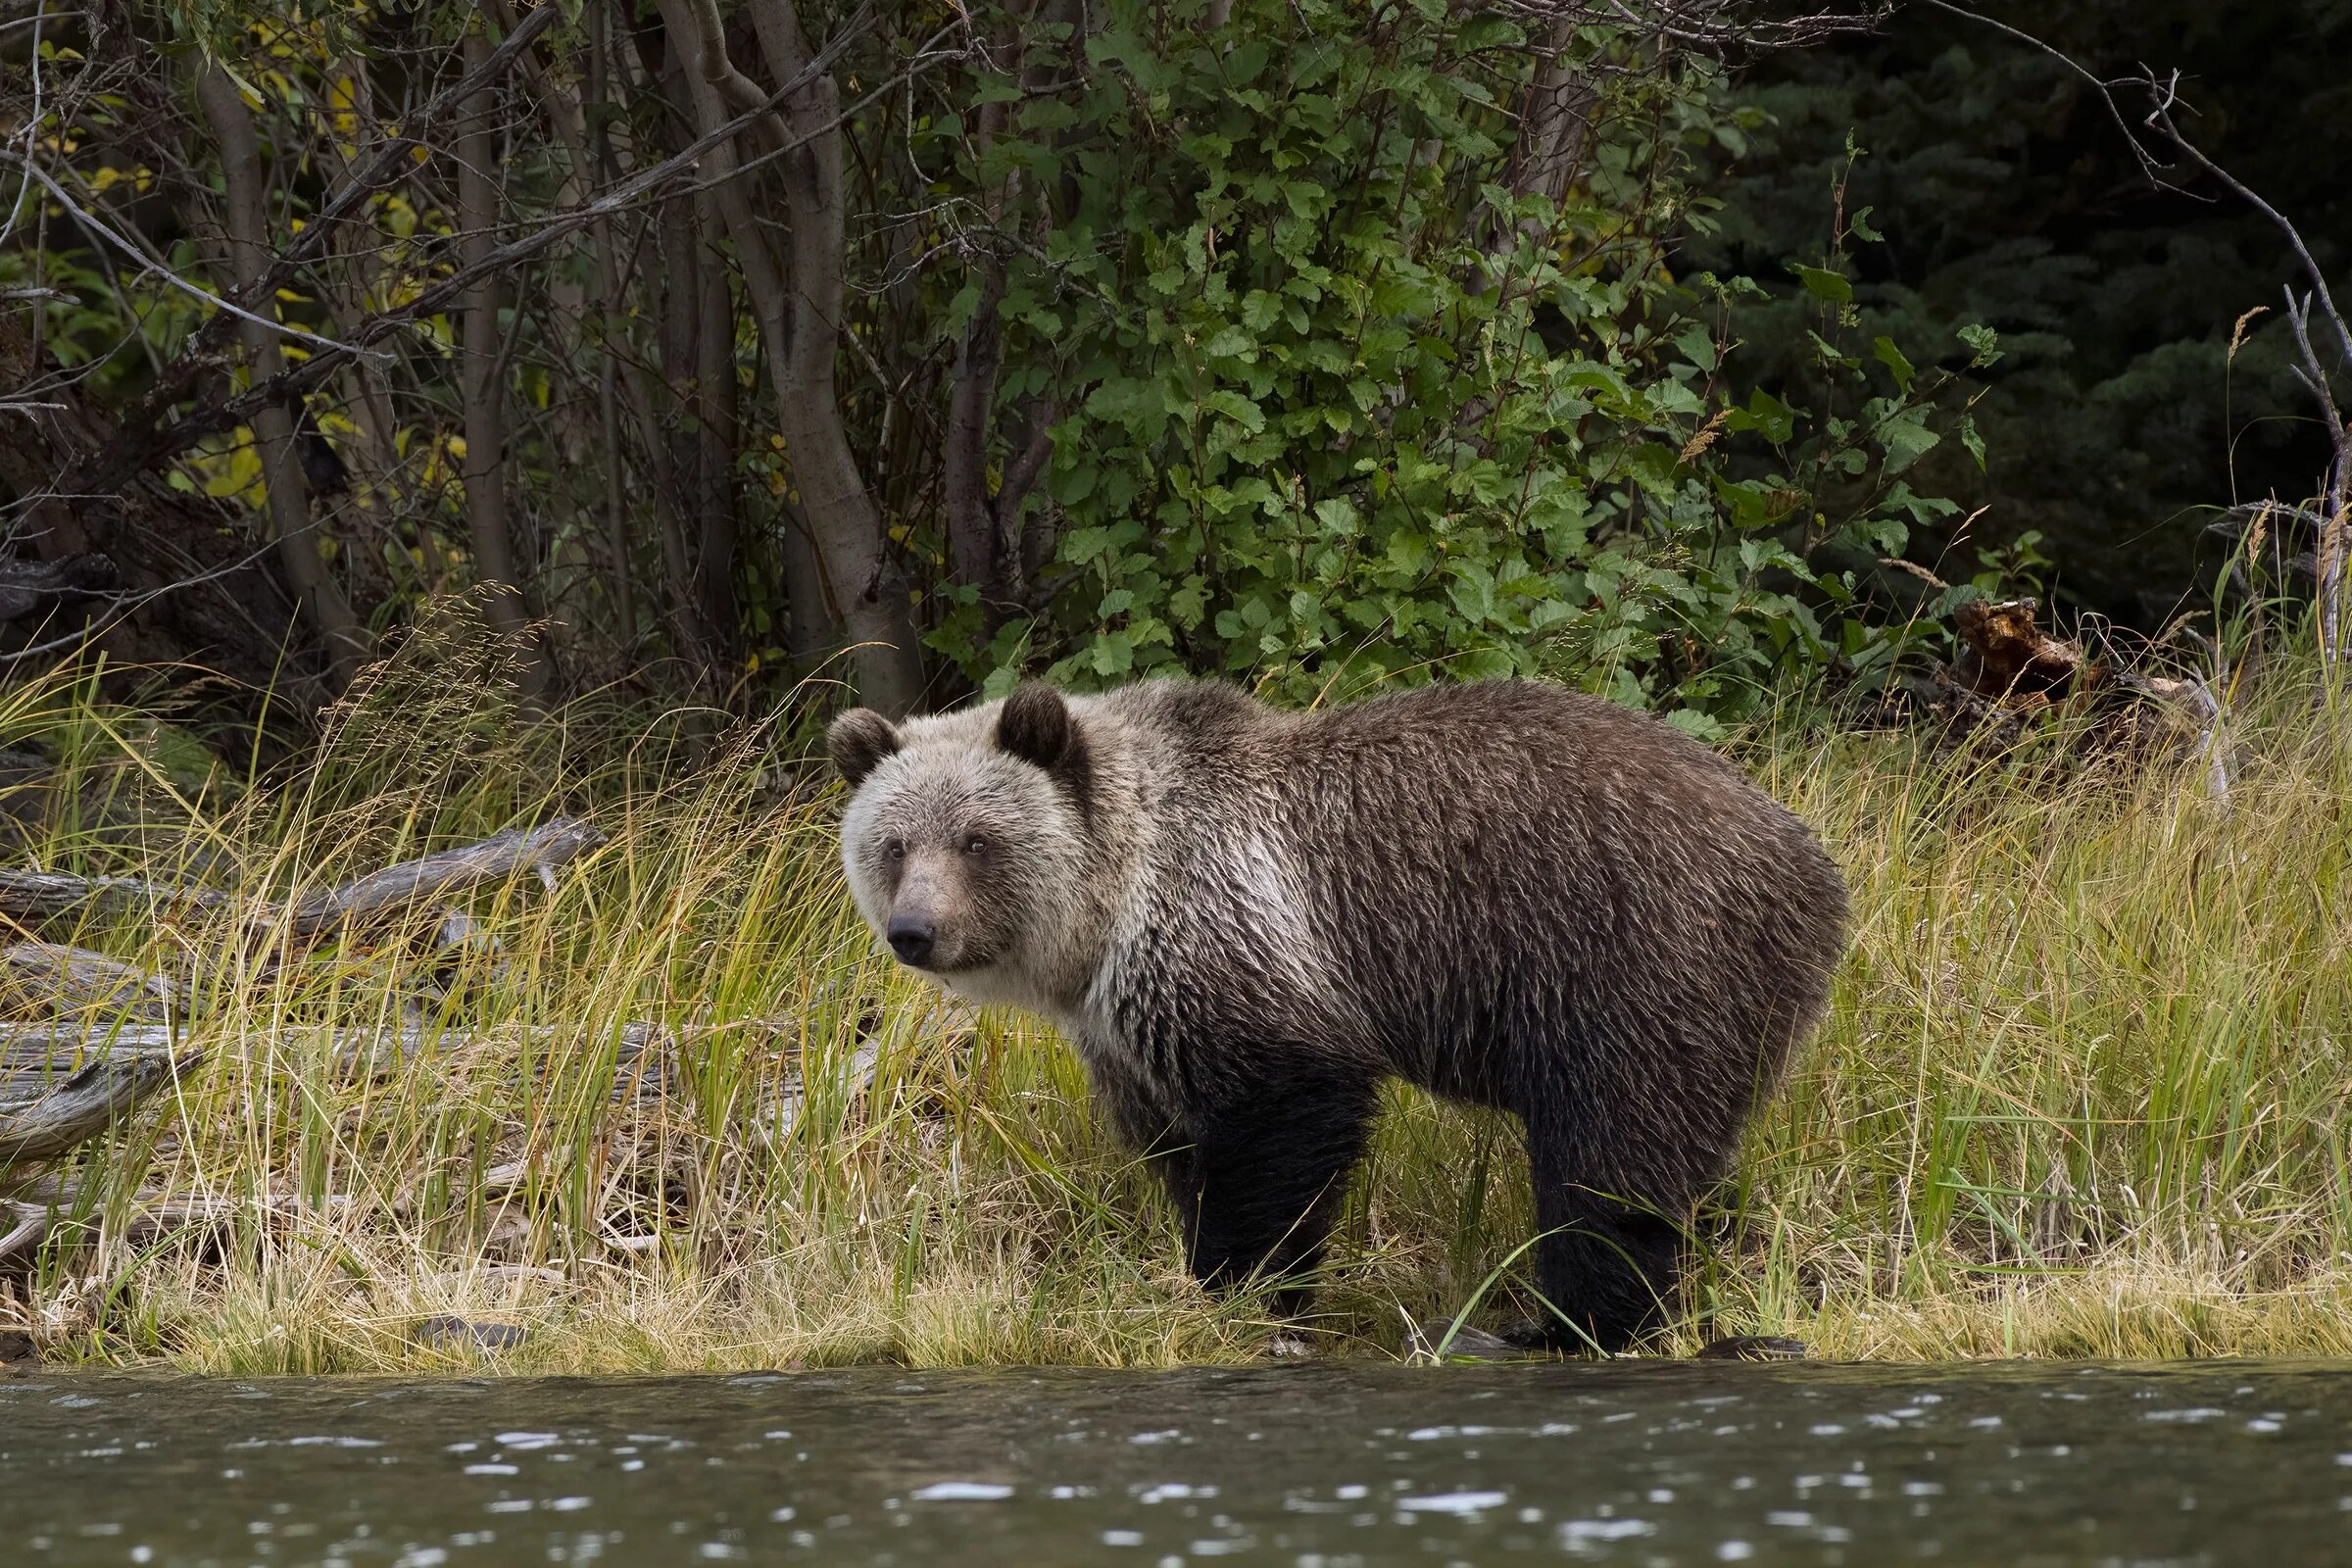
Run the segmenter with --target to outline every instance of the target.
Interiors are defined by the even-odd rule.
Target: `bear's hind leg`
[[[1529,1145],[1539,1234],[1535,1247],[1537,1285],[1543,1297],[1541,1331],[1549,1344],[1562,1350],[1619,1353],[1666,1318],[1678,1292],[1686,1240],[1676,1222],[1630,1195],[1614,1194],[1564,1159],[1558,1136],[1547,1137],[1531,1123]]]
[[[1231,1289],[1255,1279],[1282,1281],[1306,1273],[1317,1264],[1344,1197],[1348,1174],[1361,1155],[1374,1102],[1370,1089],[1360,1078],[1308,1073],[1264,1083],[1196,1120],[1193,1146],[1165,1164],[1170,1182],[1190,1184],[1176,1199],[1186,1219],[1188,1262],[1194,1275],[1211,1289]],[[1295,1285],[1277,1293],[1277,1309],[1294,1315],[1305,1307],[1306,1288]]]

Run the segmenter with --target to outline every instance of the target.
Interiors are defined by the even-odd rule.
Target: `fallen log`
[[[474,844],[441,852],[373,872],[333,889],[296,899],[289,907],[265,917],[264,924],[301,938],[314,938],[343,928],[361,925],[502,880],[519,871],[533,870],[552,883],[553,870],[607,841],[604,834],[588,822],[574,818],[557,818],[529,829],[510,829]]]
[[[0,870],[0,913],[22,920],[38,920],[92,913],[120,915],[138,914],[166,917],[178,910],[212,910],[227,906],[233,901],[220,891],[199,886],[158,883],[127,876],[86,877],[20,869]]]
[[[99,1011],[140,1022],[163,1022],[185,1013],[189,994],[185,985],[84,949],[54,944],[26,943],[0,950],[0,1006],[15,1012],[55,1016]]]
[[[788,1140],[797,1129],[806,1109],[808,1091],[805,1075],[798,1074],[779,1086],[770,1110],[771,1123],[764,1129],[778,1145]],[[870,1087],[877,1071],[880,1057],[880,1042],[871,1035],[859,1041],[841,1074],[841,1089],[850,1096],[861,1094]]]
[[[45,1207],[25,1202],[12,1202],[0,1206],[5,1207],[16,1215],[18,1222],[5,1236],[0,1236],[0,1260],[4,1260],[35,1248],[46,1236],[49,1226],[49,1210]]]
[[[110,1054],[59,1079],[55,1074],[16,1068],[0,1075],[0,1167],[59,1156],[107,1129],[201,1061],[201,1053],[178,1054],[165,1050]]]
[[[0,1023],[0,1106],[10,1093],[24,1093],[75,1070],[87,1059],[153,1059],[171,1056],[186,1040],[186,1032],[162,1023]],[[288,1028],[278,1037],[293,1042],[322,1042],[336,1069],[349,1076],[375,1079],[391,1076],[418,1061],[554,1042],[568,1032],[551,1024],[480,1032],[407,1026],[381,1028],[319,1026]],[[629,1080],[642,1098],[666,1089],[673,1037],[662,1024],[635,1022],[623,1025],[615,1043],[616,1089]]]
[[[531,870],[550,880],[555,869],[606,841],[601,831],[582,819],[562,817],[528,828],[510,829],[473,844],[443,851],[369,873],[336,887],[295,896],[290,903],[255,906],[217,889],[122,876],[86,877],[30,870],[0,870],[0,913],[28,921],[91,913],[167,917],[178,911],[213,912],[245,904],[257,931],[311,940],[346,928],[365,925]]]

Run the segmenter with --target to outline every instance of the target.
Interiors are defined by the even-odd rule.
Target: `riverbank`
[[[1210,1302],[1183,1275],[1172,1215],[1091,1119],[1077,1064],[1042,1025],[949,1007],[870,950],[834,866],[834,797],[780,765],[768,737],[657,728],[617,755],[609,736],[507,724],[467,672],[393,670],[305,767],[265,789],[232,793],[130,718],[16,698],[0,728],[39,742],[59,768],[16,854],[46,867],[205,877],[273,898],[564,809],[591,815],[609,838],[546,885],[522,877],[472,900],[479,940],[422,958],[402,933],[265,956],[220,922],[135,922],[43,934],[199,982],[186,1045],[204,1055],[138,1123],[34,1190],[54,1214],[41,1246],[0,1278],[0,1316],[55,1360],[233,1372],[414,1370],[621,1371],[864,1362],[1138,1365],[1243,1360],[1270,1352],[1280,1329],[1250,1300]],[[1826,1025],[1759,1124],[1706,1238],[1692,1289],[1702,1316],[1660,1347],[1678,1352],[1716,1333],[1792,1333],[1830,1356],[2351,1354],[2352,766],[2340,725],[2284,689],[2239,707],[2229,793],[2213,799],[2202,764],[2093,764],[2060,738],[2001,761],[1928,759],[1915,735],[1804,732],[1746,744],[1758,774],[1820,828],[1855,883],[1857,941]],[[1530,1222],[1514,1128],[1397,1094],[1348,1206],[1307,1343],[1327,1354],[1401,1354],[1407,1324],[1462,1307],[1525,1240]],[[408,1027],[429,1046],[350,1072],[325,1032]],[[666,1076],[651,1090],[613,1078],[614,1044],[629,1023],[654,1029]]]

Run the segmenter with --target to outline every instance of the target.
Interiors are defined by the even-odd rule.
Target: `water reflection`
[[[0,1384],[0,1561],[32,1563],[445,1564],[815,1560],[859,1564],[1131,1562],[1143,1568],[1213,1558],[1289,1564],[1482,1563],[1525,1558],[1643,1564],[1962,1562],[2331,1564],[2352,1555],[2352,1368],[2272,1366],[1899,1369],[1614,1364],[1455,1369],[1320,1367],[1161,1374],[855,1372],[715,1378],[409,1383],[44,1377]]]

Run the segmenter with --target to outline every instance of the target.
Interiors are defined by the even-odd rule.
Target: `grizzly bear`
[[[1318,1260],[1386,1077],[1517,1115],[1524,1125],[1539,1227],[1534,1272],[1544,1318],[1530,1334],[1568,1349],[1620,1350],[1658,1323],[1676,1293],[1690,1205],[1726,1169],[1744,1121],[1819,1014],[1845,945],[1846,885],[1810,829],[1725,760],[1661,721],[1568,690],[1521,680],[1422,688],[1320,711],[1278,711],[1224,684],[1161,680],[1080,698],[1025,683],[1004,701],[896,724],[865,709],[834,720],[827,751],[852,791],[842,825],[845,866],[859,911],[900,959],[975,1003],[1011,1003],[1052,1020],[1072,1042],[1116,1133],[1151,1157],[1180,1212],[1191,1270],[1210,1288],[1272,1279],[1292,1311],[1303,1303],[1294,1280]]]

